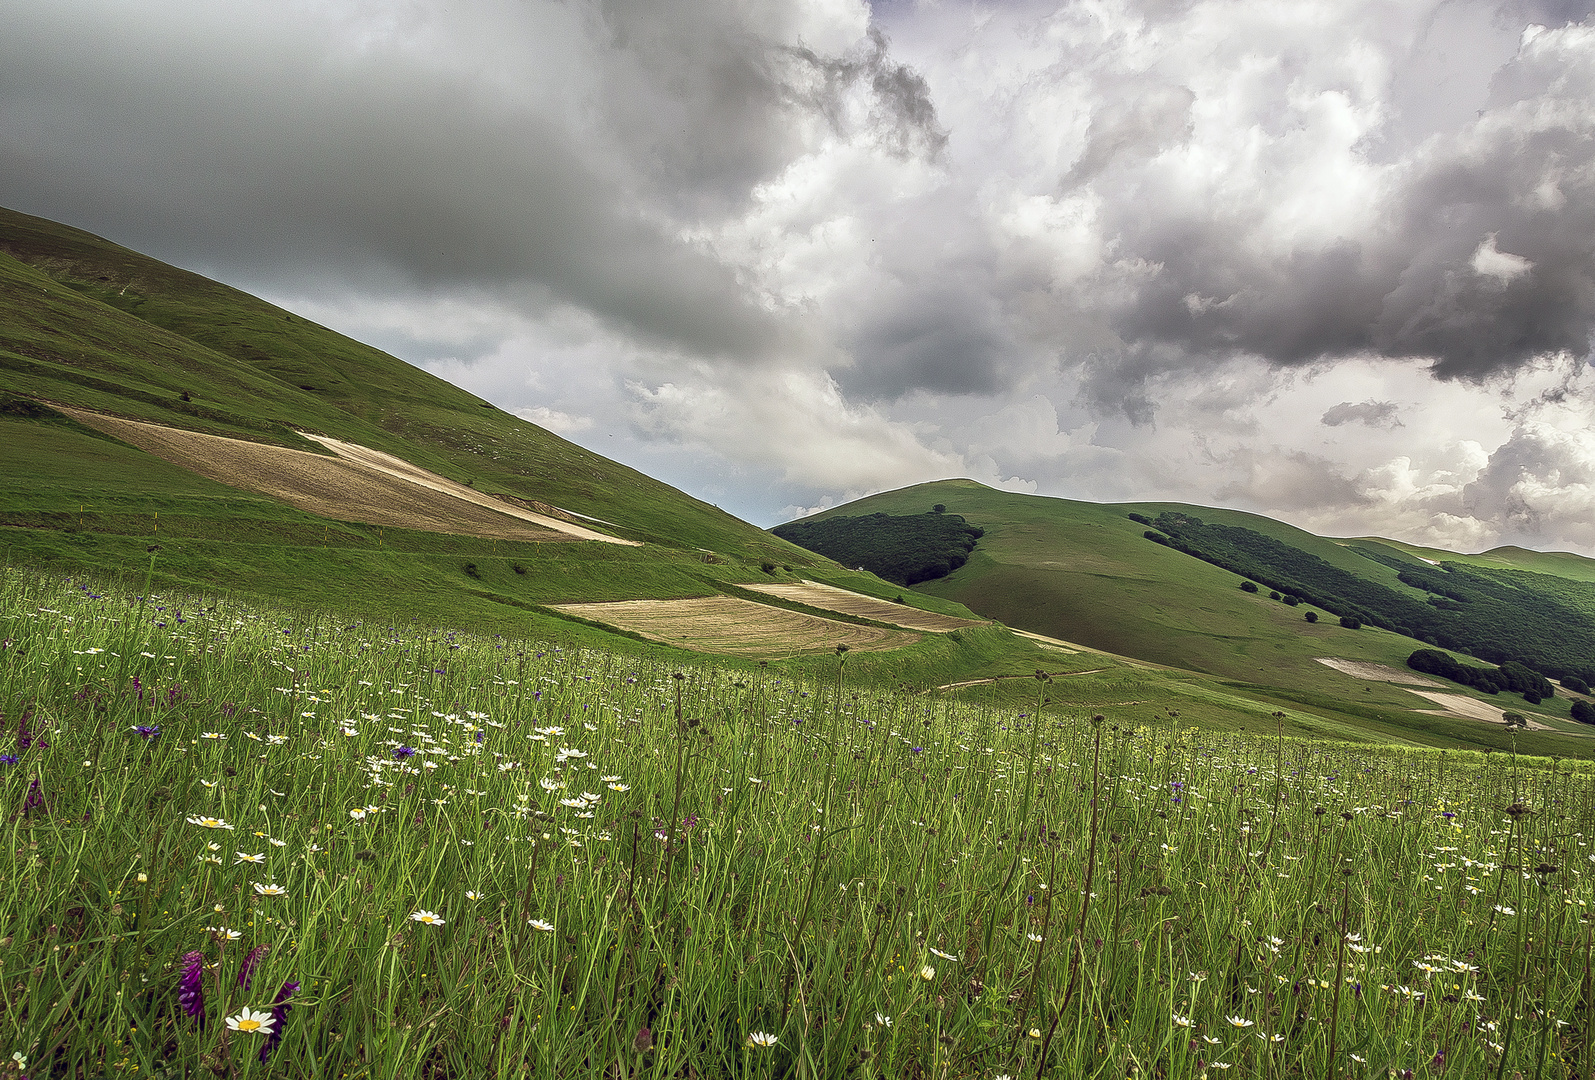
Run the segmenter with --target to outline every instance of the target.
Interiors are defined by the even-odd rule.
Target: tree
[[[1304,616],[1304,620],[1309,623],[1316,623],[1318,620],[1318,614],[1314,611],[1307,611]]]
[[[1577,722],[1587,724],[1595,724],[1595,706],[1583,701],[1575,701],[1571,708],[1571,718]]]
[[[1249,580],[1241,582],[1240,589],[1248,593],[1258,593],[1258,587],[1256,583]]]
[[[1361,628],[1361,620],[1350,616],[1342,616],[1340,619],[1340,625],[1345,628],[1355,630]]]
[[[932,512],[936,514],[941,514],[945,513],[946,509],[945,505],[938,503],[933,506]]]

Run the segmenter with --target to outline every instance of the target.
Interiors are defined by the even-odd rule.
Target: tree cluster
[[[880,513],[859,517],[838,517],[784,524],[771,530],[777,536],[850,567],[862,567],[889,581],[906,586],[947,576],[964,564],[985,530],[968,524],[961,515],[946,513],[943,506],[925,514],[896,516]]]
[[[1588,683],[1595,677],[1595,585],[1524,571],[1479,568],[1451,562],[1436,567],[1367,546],[1350,549],[1372,561],[1395,569],[1400,582],[1429,594],[1426,600],[1334,565],[1306,551],[1250,529],[1206,523],[1191,515],[1165,512],[1152,522],[1146,537],[1233,572],[1280,595],[1347,619],[1414,637],[1441,648],[1465,652],[1494,664],[1518,659],[1538,671],[1560,679],[1572,677]]]
[[[1545,677],[1517,661],[1508,661],[1493,669],[1462,664],[1446,653],[1430,649],[1415,650],[1407,659],[1408,668],[1427,674],[1436,675],[1490,694],[1508,691],[1519,693],[1532,705],[1554,696],[1554,688]]]

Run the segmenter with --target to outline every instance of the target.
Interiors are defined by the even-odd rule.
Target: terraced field
[[[800,583],[782,584],[749,584],[748,589],[822,609],[887,623],[907,629],[943,633],[981,624],[975,621],[947,616],[868,596],[822,583],[806,580]]]
[[[550,604],[554,610],[635,633],[650,639],[693,650],[743,656],[774,657],[833,649],[840,644],[857,651],[881,651],[908,645],[920,639],[917,633],[846,623],[726,596],[673,600],[637,600],[603,603]]]

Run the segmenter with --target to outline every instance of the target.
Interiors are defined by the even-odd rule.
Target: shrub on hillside
[[[1249,580],[1241,582],[1240,589],[1245,592],[1254,594],[1258,592],[1258,587],[1256,583]]]
[[[1339,621],[1341,626],[1345,628],[1355,630],[1361,628],[1362,624],[1360,620],[1354,617],[1348,616],[1342,616]]]
[[[1576,701],[1572,704],[1571,717],[1576,722],[1587,724],[1595,724],[1595,706],[1583,701]]]
[[[1309,623],[1316,623],[1318,620],[1318,614],[1314,611],[1307,611],[1304,616],[1304,620]]]

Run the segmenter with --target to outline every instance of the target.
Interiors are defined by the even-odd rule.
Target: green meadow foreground
[[[1589,763],[1257,738],[1035,706],[999,708],[851,685],[846,653],[812,682],[746,662],[686,668],[592,649],[281,613],[171,595],[139,598],[12,570],[0,586],[0,803],[11,857],[0,872],[0,1061],[8,1076],[687,1077],[965,1077],[1588,1076],[1595,771]]]

